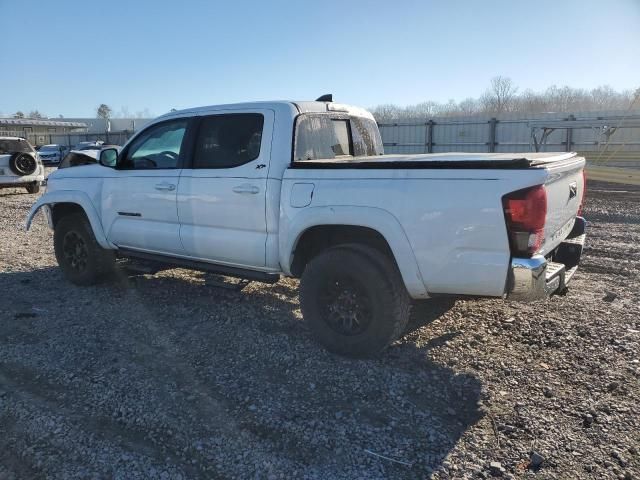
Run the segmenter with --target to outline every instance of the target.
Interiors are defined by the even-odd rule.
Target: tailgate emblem
[[[572,182],[569,186],[569,200],[577,196],[577,184],[576,182]]]

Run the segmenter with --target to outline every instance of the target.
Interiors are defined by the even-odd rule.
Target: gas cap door
[[[295,183],[292,188],[290,199],[290,206],[296,208],[300,208],[308,206],[311,202],[313,197],[314,185],[313,183]]]

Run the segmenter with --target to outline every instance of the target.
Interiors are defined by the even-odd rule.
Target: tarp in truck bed
[[[296,161],[291,164],[291,168],[362,169],[439,169],[524,169],[570,159],[578,155],[574,152],[553,152],[543,153],[525,152],[523,153],[451,153],[400,155],[387,155],[314,160]]]

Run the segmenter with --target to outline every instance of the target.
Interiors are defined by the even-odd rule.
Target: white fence
[[[631,124],[636,125],[640,122],[640,111],[626,112],[578,112],[571,114],[559,114],[555,113],[535,115],[524,118],[513,115],[504,115],[497,118],[479,117],[445,117],[426,119],[422,122],[396,122],[379,124],[386,153],[433,153],[457,151],[462,152],[514,152],[533,151],[535,147],[532,137],[532,122],[538,124],[542,121],[558,122],[558,120],[579,123],[574,121],[593,121],[594,127],[566,128],[558,128],[548,135],[545,143],[540,147],[540,151],[564,151],[601,152],[606,147],[607,151],[637,152],[640,158],[640,128],[627,126]]]

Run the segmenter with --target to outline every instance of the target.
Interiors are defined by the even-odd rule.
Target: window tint
[[[352,151],[350,147],[350,131],[348,119],[337,119],[327,115],[303,115],[298,118],[296,130],[295,155],[294,156],[295,160],[330,159],[347,155],[352,155]]]
[[[194,168],[230,168],[242,165],[259,157],[264,119],[261,114],[229,114],[227,115],[216,115],[204,118],[200,125],[194,152]]]
[[[119,166],[120,168],[131,169],[166,169],[177,168],[183,139],[187,126],[187,119],[180,119],[159,124],[150,128],[133,141],[127,152],[126,157]]]

